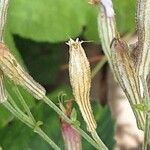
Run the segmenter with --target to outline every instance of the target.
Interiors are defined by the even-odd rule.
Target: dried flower
[[[14,83],[21,86],[29,91],[34,97],[38,99],[42,99],[44,97],[46,92],[44,88],[31,77],[23,67],[19,64],[15,58],[10,52],[8,48],[6,47],[4,43],[0,43],[0,69],[3,71],[4,75],[8,76]]]
[[[96,123],[94,119],[93,113],[91,108],[89,95],[90,95],[91,77],[91,73],[89,63],[85,53],[84,50],[81,45],[82,44],[82,40],[81,43],[77,38],[76,41],[75,41],[71,39],[70,40],[67,44],[69,45],[69,51],[70,55],[69,66],[69,72],[70,80],[75,100],[79,106],[80,110],[85,121],[87,125],[87,129],[90,133],[91,132],[95,131],[96,127]]]
[[[6,101],[7,99],[7,98],[4,87],[3,78],[3,73],[1,69],[0,71],[0,103],[2,103]]]
[[[141,95],[140,84],[136,72],[133,60],[131,58],[128,47],[127,43],[120,39],[114,39],[111,44],[112,54],[112,61],[114,73],[118,81],[125,93],[132,107],[135,105],[141,105],[142,101]],[[144,116],[143,112],[142,112],[135,110],[134,109],[134,113],[137,118],[138,116],[139,126],[142,130],[144,123]]]

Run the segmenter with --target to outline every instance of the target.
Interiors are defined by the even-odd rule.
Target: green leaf
[[[30,147],[28,147],[28,143],[30,142],[30,138],[29,137],[31,136],[32,132],[29,128],[21,124],[20,121],[16,121],[16,120],[14,121],[10,124],[4,128],[2,129],[0,129],[0,134],[1,132],[0,139],[1,142],[0,143],[1,145],[4,150],[18,150],[23,149],[21,150],[26,150]]]
[[[98,15],[98,10],[99,10],[98,8],[93,6],[89,6],[89,8],[86,16],[87,20],[86,24],[85,29],[84,35],[85,39],[94,42],[92,41],[96,42],[99,42],[98,27],[97,19]]]
[[[74,38],[80,34],[84,25],[86,21],[85,17],[87,2],[86,0],[78,1],[80,0],[71,0],[73,1],[67,0],[56,0],[58,1],[52,0],[32,0],[28,1],[24,0],[11,0],[10,3],[8,22],[9,25],[12,33],[17,34],[25,38],[29,38],[32,39],[36,41],[47,41],[52,42],[65,41],[70,37]]]
[[[25,38],[29,38],[36,41],[43,42],[41,41],[55,42],[66,41],[70,37],[74,38],[78,36],[82,33],[84,26],[85,28],[85,32],[83,32],[84,36],[86,40],[93,40],[98,41],[97,17],[98,13],[98,9],[94,6],[90,6],[87,2],[87,0],[71,0],[73,1],[67,0],[57,0],[57,2],[54,0],[32,0],[28,1],[24,0],[10,0],[10,6],[8,16],[8,21],[7,23],[10,29],[11,33],[20,35],[20,36]],[[118,28],[120,33],[124,34],[128,32],[135,32],[135,0],[131,1],[128,0],[126,1],[115,0],[113,1],[116,14],[116,19]]]
[[[4,108],[2,104],[0,106],[0,128],[1,128],[7,125],[13,118],[13,116]]]
[[[116,16],[117,27],[119,32],[122,34],[135,32],[135,12],[136,4],[136,0],[131,0],[133,1],[129,0],[122,1],[118,0],[114,0],[113,2]]]
[[[75,122],[77,119],[77,113],[75,108],[73,108],[71,114],[71,116],[70,117],[73,122]]]

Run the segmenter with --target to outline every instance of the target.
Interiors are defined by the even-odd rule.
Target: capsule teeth
[[[76,40],[77,44],[79,42],[79,38],[77,38]]]
[[[70,43],[71,44],[75,42],[74,40],[70,38],[69,44]]]
[[[44,98],[46,92],[45,89],[30,76],[17,61],[14,56],[10,53],[9,49],[2,43],[0,43],[0,67],[4,74],[10,78],[14,83],[21,86],[30,92],[36,99],[40,99]]]

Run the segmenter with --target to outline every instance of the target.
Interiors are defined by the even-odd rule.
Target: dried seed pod
[[[0,103],[2,103],[6,101],[7,99],[7,98],[4,87],[3,78],[3,73],[1,69],[0,71]]]
[[[130,56],[127,43],[120,39],[114,39],[111,44],[112,54],[112,59],[113,69],[116,77],[120,85],[124,91],[132,107],[133,106],[139,104],[143,103],[142,102],[140,85],[137,74],[136,73],[134,63]],[[139,121],[136,123],[139,123],[139,126],[142,130],[145,121],[143,112],[140,112],[136,110],[134,110],[134,113],[136,117],[137,117]]]
[[[138,103],[137,99],[139,99],[140,95],[140,91],[139,87],[138,80],[135,70],[134,64],[131,58],[128,50],[128,46],[127,43],[120,39],[114,39],[111,44],[112,49],[112,53],[113,67],[115,71],[118,74],[119,82],[122,86],[127,92],[131,93],[131,90],[134,94],[133,103]]]
[[[70,55],[69,66],[69,72],[70,80],[75,100],[79,106],[80,110],[85,121],[87,125],[87,129],[89,132],[93,132],[96,128],[96,123],[94,119],[93,113],[91,108],[89,96],[90,95],[91,77],[90,67],[85,53],[84,50],[81,45],[82,44],[82,40],[81,42],[76,39],[76,41],[75,41],[71,39],[70,40],[67,44],[69,45],[69,51]]]
[[[12,80],[13,80],[15,84],[19,85],[28,90],[34,97],[38,99],[42,99],[45,95],[46,92],[44,88],[31,77],[25,70],[17,61],[14,56],[10,53],[9,49],[4,45],[6,44],[0,43],[0,68],[6,76],[7,76]]]

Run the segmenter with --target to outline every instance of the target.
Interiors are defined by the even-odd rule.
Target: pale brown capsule
[[[0,103],[2,103],[6,101],[7,99],[7,97],[5,91],[3,80],[3,73],[1,69],[0,71]]]
[[[94,119],[93,113],[91,108],[89,95],[90,95],[91,77],[91,73],[89,63],[85,53],[84,50],[81,45],[82,41],[81,42],[76,39],[76,41],[75,41],[71,39],[70,40],[67,44],[69,45],[69,51],[70,55],[69,66],[69,72],[70,80],[75,100],[79,106],[80,110],[85,121],[87,125],[87,128],[89,132],[93,132],[96,128],[96,123]]]
[[[0,43],[0,68],[6,76],[8,76],[12,81],[13,79],[14,83],[19,85],[28,90],[34,97],[38,99],[42,99],[45,95],[46,92],[44,88],[31,77],[23,67],[19,64],[15,58],[10,52],[8,48],[2,43]]]
[[[136,73],[134,63],[130,56],[128,46],[126,42],[120,39],[114,39],[111,44],[112,54],[112,61],[114,73],[118,81],[125,93],[131,105],[132,106],[142,103],[140,85],[137,74]],[[143,112],[141,112],[134,110],[134,113],[136,117],[140,120],[139,123],[139,127],[142,128],[144,124],[144,116]]]

